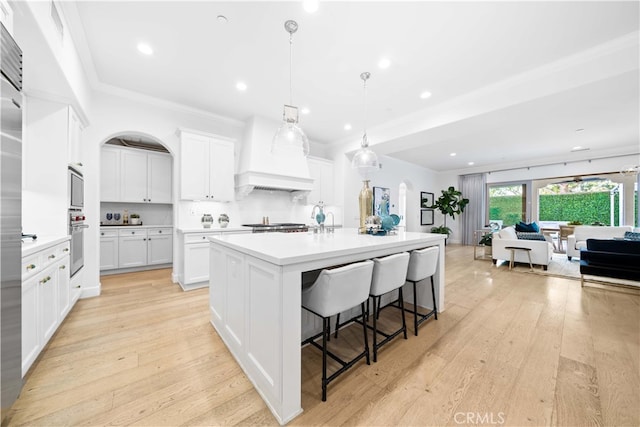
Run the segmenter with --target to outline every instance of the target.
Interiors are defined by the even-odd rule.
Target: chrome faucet
[[[311,219],[315,219],[318,224],[319,224],[319,228],[320,232],[324,232],[325,230],[324,222],[325,220],[324,205],[322,201],[321,201],[316,205],[314,205],[312,211],[311,215]],[[318,213],[316,213],[316,209],[318,209]]]

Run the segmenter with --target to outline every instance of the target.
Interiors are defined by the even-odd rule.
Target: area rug
[[[566,254],[554,253],[551,261],[548,266],[547,271],[543,270],[541,266],[535,266],[532,271],[527,264],[518,263],[514,266],[514,270],[520,272],[528,272],[541,275],[567,278],[575,280],[580,280],[579,259],[573,259],[569,261]],[[508,270],[508,261],[504,265]]]

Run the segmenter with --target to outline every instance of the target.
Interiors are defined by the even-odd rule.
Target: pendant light
[[[308,139],[303,131],[298,125],[298,108],[292,105],[292,45],[293,35],[298,29],[297,21],[287,20],[284,25],[285,30],[289,33],[289,45],[290,49],[289,62],[290,67],[289,86],[289,105],[284,105],[283,117],[283,121],[273,138],[271,148],[271,152],[278,155],[291,155],[302,154],[306,157],[309,153],[309,144]]]
[[[362,72],[359,77],[363,80],[364,94],[364,131],[360,149],[357,151],[352,159],[352,168],[357,170],[364,180],[368,180],[371,174],[378,170],[379,167],[378,160],[376,153],[369,148],[366,126],[367,116],[367,81],[370,77],[370,72]]]

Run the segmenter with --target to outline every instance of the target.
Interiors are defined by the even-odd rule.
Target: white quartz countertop
[[[386,250],[396,248],[401,251],[408,246],[414,246],[423,244],[427,246],[444,242],[445,235],[440,234],[399,231],[396,235],[379,236],[358,234],[357,229],[350,228],[338,229],[333,233],[315,234],[311,232],[305,233],[270,233],[242,234],[215,236],[208,238],[212,243],[221,245],[255,257],[277,265],[286,265],[334,257],[347,256],[379,249]]]
[[[55,246],[66,241],[70,241],[70,236],[65,235],[63,236],[39,236],[35,241],[29,238],[23,239],[22,248],[22,256],[28,256],[39,251]]]
[[[238,226],[240,227],[228,227],[224,228],[216,227],[206,228],[202,227],[196,228],[178,228],[177,231],[184,234],[195,233],[208,233],[206,232],[217,233],[221,232],[224,233],[229,232],[248,231],[252,231],[252,227]]]

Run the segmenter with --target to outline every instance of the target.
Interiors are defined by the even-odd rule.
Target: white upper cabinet
[[[325,205],[335,205],[334,176],[334,167],[333,162],[328,160],[317,158],[307,157],[310,175],[314,180],[313,189],[307,196],[307,204],[316,204],[320,201],[324,202]]]
[[[81,147],[82,148],[81,142],[82,126],[79,118],[72,107],[68,106],[68,160],[70,164],[76,164],[81,163],[82,155]]]
[[[182,131],[180,135],[181,141],[181,173],[180,198],[186,200],[208,200],[225,202],[234,200],[234,142],[211,136]]]
[[[143,150],[104,146],[102,150],[101,161],[101,201],[145,203],[172,203],[172,159],[169,154],[148,152]]]

